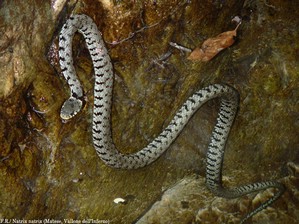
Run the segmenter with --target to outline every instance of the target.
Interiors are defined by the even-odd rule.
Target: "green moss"
[[[297,10],[291,1],[270,1],[277,9],[268,6],[262,1],[249,1],[253,4],[242,8],[243,1],[185,1],[131,1],[118,1],[113,8],[107,9],[99,3],[94,4],[89,1],[70,6],[65,12],[75,6],[74,12],[85,12],[95,19],[104,37],[115,68],[115,85],[113,97],[112,131],[116,146],[124,153],[134,152],[145,146],[168,124],[176,110],[192,92],[215,81],[228,83],[240,91],[240,110],[229,139],[224,172],[235,180],[229,180],[229,185],[237,185],[241,182],[249,182],[264,175],[276,177],[282,164],[298,157],[298,87],[298,33]],[[62,23],[43,11],[49,6],[42,5],[40,11],[36,8],[37,18],[33,34],[22,36],[22,44],[27,44],[21,51],[26,62],[24,77],[18,81],[15,92],[1,101],[0,110],[0,141],[2,145],[0,152],[0,188],[4,189],[0,195],[0,217],[51,218],[77,218],[109,219],[116,223],[131,223],[153,204],[164,190],[185,176],[204,169],[204,159],[207,142],[216,117],[218,101],[209,102],[202,110],[187,129],[167,153],[151,166],[136,171],[123,171],[110,169],[98,158],[92,144],[91,131],[91,119],[94,83],[92,65],[82,37],[76,36],[74,40],[74,59],[76,69],[83,84],[87,100],[83,112],[67,123],[62,123],[59,114],[60,108],[69,93],[65,83],[58,74],[60,70],[55,52],[47,62],[44,54],[52,39],[57,43],[57,35]],[[170,40],[191,48],[201,45],[204,40],[234,27],[230,19],[241,12],[246,14],[239,31],[239,37],[235,44],[207,63],[191,63],[184,54],[169,46]],[[112,201],[118,197],[127,198],[127,205],[116,204]],[[22,8],[22,14],[32,15],[27,2]],[[28,24],[32,26],[32,18],[24,17],[24,24]],[[47,26],[47,35],[43,32],[45,22]],[[170,51],[171,57],[161,60]],[[174,215],[186,214],[179,211]],[[62,12],[61,17],[69,17]],[[20,28],[16,33],[26,30]],[[55,66],[50,68],[49,61]],[[12,46],[16,44],[12,38]],[[114,45],[109,43],[120,41]]]

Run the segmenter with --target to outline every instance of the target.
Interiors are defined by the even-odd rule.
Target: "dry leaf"
[[[239,23],[235,29],[231,31],[224,32],[215,37],[205,40],[201,47],[196,47],[191,53],[187,59],[197,61],[209,61],[215,56],[222,50],[230,46],[235,42],[235,38],[237,35],[237,30],[239,26],[242,23]]]

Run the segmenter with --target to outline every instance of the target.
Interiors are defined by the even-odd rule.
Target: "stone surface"
[[[234,199],[226,199],[213,196],[206,188],[204,178],[190,175],[190,176],[184,178],[164,192],[161,198],[150,207],[149,211],[138,220],[135,224],[151,224],[158,223],[162,224],[175,223],[223,223],[238,224],[241,218],[252,209],[257,206],[262,202],[266,201],[269,197],[273,196],[273,191],[269,189],[262,193],[257,194],[256,196],[250,195],[242,198]],[[297,223],[297,203],[293,199],[298,197],[298,170],[294,173],[290,172],[289,176],[280,180],[290,189],[296,190],[291,194],[286,193],[284,197],[266,209],[255,215],[252,219],[252,223],[271,223],[275,224],[286,223]],[[290,164],[290,166],[294,166],[298,169],[298,165]]]
[[[182,223],[210,223],[216,220],[235,222],[264,196],[250,196],[232,201],[213,197],[204,186],[205,154],[210,135],[218,110],[218,101],[209,102],[197,113],[173,145],[157,162],[140,170],[130,171],[114,170],[105,166],[97,157],[92,145],[91,132],[91,108],[93,100],[93,74],[92,65],[82,37],[77,34],[73,44],[75,67],[84,86],[86,97],[86,105],[83,111],[68,123],[63,123],[59,116],[60,107],[68,95],[68,89],[59,72],[57,50],[58,34],[65,20],[73,13],[85,13],[93,18],[102,32],[115,67],[115,85],[113,97],[113,138],[120,151],[130,153],[144,146],[166,126],[178,108],[192,92],[211,83],[222,82],[232,85],[240,92],[240,109],[228,142],[224,165],[224,174],[230,186],[264,179],[280,179],[287,185],[287,192],[273,206],[253,218],[252,223],[298,223],[298,174],[287,177],[287,167],[296,174],[296,165],[284,164],[299,164],[299,58],[298,3],[294,1],[271,0],[223,1],[110,1],[73,0],[27,1],[5,0],[0,2],[0,140],[0,218],[35,219],[82,219],[87,218],[109,220],[113,223],[132,223],[142,217],[163,194],[177,183],[188,183],[181,188],[180,199],[168,196],[175,203],[169,203],[163,212],[176,218]],[[193,49],[206,39],[236,27],[230,20],[236,15],[243,16],[243,23],[239,28],[236,43],[206,63],[193,63],[187,60],[188,55],[169,46],[171,41]],[[204,194],[189,195],[187,190],[200,190]],[[125,204],[113,202],[116,197],[125,199]],[[147,216],[149,221],[155,219]]]

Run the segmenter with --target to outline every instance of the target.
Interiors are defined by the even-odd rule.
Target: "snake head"
[[[81,110],[82,106],[83,105],[82,100],[79,99],[74,97],[71,97],[65,101],[61,109],[60,116],[62,119],[67,120],[71,119],[73,117]]]

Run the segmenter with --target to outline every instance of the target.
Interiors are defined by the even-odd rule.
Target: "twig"
[[[119,41],[107,42],[105,43],[112,45],[116,45],[126,41],[133,38],[136,34],[141,32],[145,30],[153,27],[158,25],[161,22],[157,22],[157,23],[147,26],[146,25],[140,29],[134,32],[129,34],[128,37],[125,38]]]
[[[169,41],[169,45],[179,50],[184,51],[189,53],[193,50],[190,49],[177,44],[178,43],[170,42]]]

